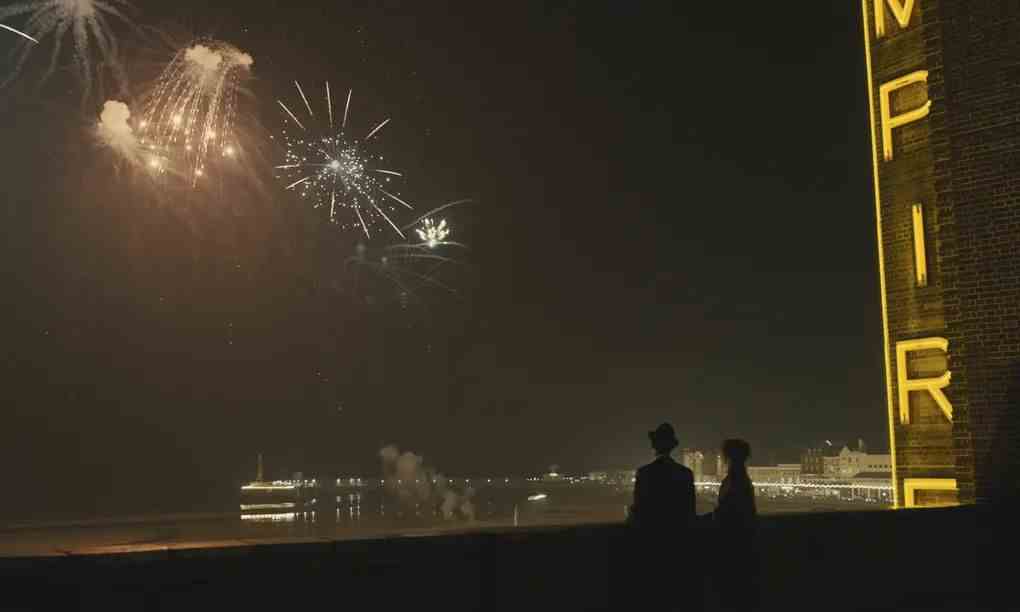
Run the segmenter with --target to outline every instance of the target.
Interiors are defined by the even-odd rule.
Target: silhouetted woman
[[[756,554],[754,544],[754,532],[756,528],[756,509],[753,485],[748,474],[746,464],[750,454],[750,446],[745,440],[730,439],[723,442],[722,452],[727,464],[727,473],[720,485],[717,509],[711,514],[715,529],[717,558],[715,582],[720,601],[727,610],[750,610],[755,602],[755,580]]]

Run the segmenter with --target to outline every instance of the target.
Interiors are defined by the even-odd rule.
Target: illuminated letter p
[[[881,85],[879,89],[883,154],[884,161],[890,161],[893,157],[892,129],[920,120],[928,115],[931,105],[931,101],[927,99],[922,106],[895,116],[891,116],[890,105],[890,99],[892,92],[916,83],[927,83],[928,71],[920,70],[908,74]]]

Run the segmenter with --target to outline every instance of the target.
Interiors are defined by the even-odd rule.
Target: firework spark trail
[[[204,173],[210,151],[217,150],[223,157],[233,157],[237,150],[234,122],[237,89],[241,78],[253,64],[252,57],[226,42],[211,40],[205,40],[186,48],[178,50],[161,76],[149,98],[140,126],[141,142],[156,155],[164,155],[180,159],[194,186]]]
[[[298,119],[294,114],[282,101],[278,101],[278,103],[283,109],[299,127],[303,130],[307,131],[303,124]],[[290,166],[284,166],[287,167],[292,167]]]
[[[370,248],[363,244],[358,246],[355,254],[345,260],[344,269],[353,273],[352,282],[352,291],[359,292],[364,282],[362,276],[357,270],[363,270],[393,286],[400,300],[409,299],[428,310],[428,304],[419,293],[422,289],[433,288],[455,296],[459,292],[447,282],[439,278],[438,274],[442,267],[449,265],[467,265],[463,262],[437,253],[436,249],[425,244],[401,243],[382,247]],[[439,246],[445,246],[453,243],[444,242]]]
[[[458,293],[455,289],[433,277],[434,268],[425,273],[416,271],[408,267],[396,265],[388,258],[383,258],[383,262],[368,262],[369,266],[374,268],[379,272],[384,273],[392,280],[398,283],[403,290],[412,295],[416,295],[416,291],[406,281],[401,275],[414,278],[425,284],[442,289],[452,294]]]
[[[406,238],[404,234],[376,203],[374,201],[370,203],[374,207],[402,238]],[[367,237],[367,230],[366,235]]]
[[[413,221],[403,227],[405,231],[429,218],[432,217],[445,210],[453,207],[472,203],[472,199],[463,199],[459,200],[453,201],[431,210],[423,214]]]
[[[385,125],[389,123],[390,119],[388,118],[382,122],[373,129],[365,138],[365,141],[369,139],[385,126]]]
[[[314,113],[312,110],[307,98],[298,81],[295,81],[295,85],[297,88],[302,98],[308,111],[310,116],[314,117]]]
[[[434,221],[437,214],[458,205],[470,202],[470,200],[460,200],[435,208],[401,230],[407,231],[417,225],[414,231],[423,242],[417,243],[401,243],[388,246],[367,256],[368,249],[359,249],[358,254],[348,260],[348,264],[359,264],[395,285],[403,294],[423,304],[416,293],[420,288],[433,287],[457,295],[456,289],[436,277],[441,267],[449,265],[464,265],[464,263],[439,252],[440,247],[454,246],[467,249],[466,245],[448,240],[453,228],[445,218]]]
[[[333,108],[330,90],[328,80],[325,85],[326,87],[327,106],[328,108],[330,129],[334,128],[333,127]]]
[[[39,41],[26,33],[14,28],[1,23],[0,24],[0,29],[6,30],[22,37],[34,43],[38,44]]]
[[[335,129],[332,95],[329,83],[325,82],[325,103],[327,108],[328,124],[317,118],[314,107],[301,84],[295,80],[294,85],[307,113],[299,117],[289,105],[282,100],[276,101],[285,114],[285,126],[282,133],[285,150],[283,162],[275,167],[287,187],[313,203],[314,208],[329,207],[331,221],[346,229],[358,228],[368,238],[372,237],[372,226],[384,221],[401,238],[407,237],[395,219],[393,201],[412,211],[412,206],[389,186],[393,178],[403,178],[402,172],[383,166],[384,157],[374,151],[370,144],[378,140],[377,135],[392,119],[387,118],[374,126],[361,140],[346,135],[353,91],[349,90],[339,131]],[[300,130],[288,130],[286,124],[291,122]]]
[[[73,40],[74,62],[83,91],[83,100],[90,98],[95,75],[90,41],[94,41],[98,49],[98,61],[110,67],[119,86],[126,89],[126,74],[117,56],[117,41],[108,20],[115,19],[129,26],[134,25],[124,12],[132,7],[128,0],[30,0],[0,8],[0,20],[6,20],[12,17],[28,16],[22,30],[17,30],[10,26],[2,25],[4,29],[12,31],[35,43],[49,36],[54,39],[52,53],[48,65],[41,78],[41,82],[48,80],[56,70],[66,36],[70,32]],[[24,44],[14,48],[15,67],[9,76],[0,83],[0,87],[6,86],[19,75],[29,57],[32,46],[22,40]]]
[[[382,255],[367,256],[363,253],[348,258],[345,264],[345,269],[353,266],[364,268],[392,284],[398,289],[401,294],[424,306],[425,302],[419,297],[418,290],[426,286],[431,286],[452,294],[457,294],[455,289],[432,276],[435,268],[425,271],[417,271],[401,262],[409,258],[395,257],[387,254],[384,250]],[[360,274],[356,274],[354,278],[355,287],[362,284]]]
[[[345,108],[342,126],[341,127],[341,135],[346,127],[351,98],[353,90],[349,90],[349,92],[346,103]]]

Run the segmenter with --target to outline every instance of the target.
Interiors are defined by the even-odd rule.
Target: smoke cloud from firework
[[[137,161],[139,156],[139,142],[130,123],[131,111],[126,103],[114,100],[107,100],[99,117],[98,134],[101,142],[129,161]]]
[[[194,64],[201,70],[206,72],[211,73],[218,69],[223,60],[223,56],[205,45],[199,44],[190,48],[185,51],[185,59]]]
[[[229,64],[224,69],[235,67],[251,68],[254,63],[253,57],[249,54],[236,49],[227,49],[219,51],[204,44],[197,44],[185,50],[185,60],[193,65],[197,70],[205,75],[215,75],[225,61]]]
[[[459,513],[464,518],[470,521],[475,519],[475,509],[471,499],[474,492],[469,488],[461,494],[451,488],[449,481],[445,476],[426,466],[422,457],[411,452],[401,453],[398,447],[389,444],[378,452],[382,460],[383,474],[386,489],[406,505],[422,504],[440,511],[444,519],[451,520]]]
[[[254,63],[254,59],[250,54],[242,52],[238,52],[233,55],[231,59],[236,65],[250,69]]]

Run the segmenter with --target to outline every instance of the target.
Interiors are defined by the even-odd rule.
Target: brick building
[[[993,500],[1015,490],[1020,455],[1020,143],[1020,3],[995,0],[862,0],[875,181],[877,224],[893,485],[898,506]]]
[[[704,481],[704,453],[698,450],[692,449],[685,449],[681,451],[681,463],[687,467],[692,471],[696,482]]]
[[[802,474],[809,475],[821,475],[825,473],[825,457],[831,457],[836,455],[839,451],[834,447],[826,445],[806,449],[801,456],[801,468]]]

